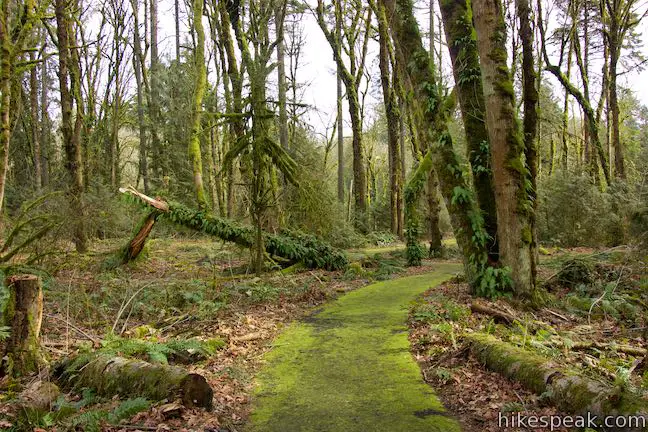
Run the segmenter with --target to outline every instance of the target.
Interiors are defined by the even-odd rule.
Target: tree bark
[[[139,129],[139,174],[143,181],[144,191],[145,194],[150,193],[149,182],[148,167],[146,121],[144,114],[144,104],[143,100],[144,86],[142,77],[144,65],[142,61],[143,56],[141,46],[139,27],[139,0],[131,0],[131,4],[133,8],[134,26],[133,42],[134,50],[133,63],[136,81],[137,91],[137,113]]]
[[[387,123],[388,141],[388,163],[390,186],[390,226],[392,233],[401,238],[403,234],[403,228],[401,224],[401,215],[403,204],[403,175],[401,169],[400,152],[400,134],[401,114],[399,109],[397,96],[390,77],[390,61],[391,43],[387,21],[384,12],[384,5],[375,6],[371,3],[378,18],[379,40],[379,61],[380,77]]]
[[[343,118],[343,96],[341,70],[340,65],[336,63],[337,72],[336,75],[336,82],[337,98],[336,102],[337,114],[337,143],[338,163],[337,184],[338,200],[340,203],[344,203],[345,196],[344,185],[344,172],[345,168],[344,157]],[[335,29],[338,40],[341,40],[341,20],[336,20],[336,29]],[[339,2],[335,2],[335,7],[339,8]]]
[[[278,90],[279,116],[279,135],[280,145],[285,149],[289,149],[288,132],[288,126],[286,94],[285,50],[284,37],[285,1],[278,1],[276,5],[275,16],[275,28],[277,44],[276,48],[277,52],[277,68]]]
[[[391,19],[390,26],[397,47],[398,67],[402,76],[412,92],[412,111],[421,140],[431,143],[428,152],[431,163],[438,176],[441,192],[451,217],[452,226],[463,256],[466,276],[473,286],[477,286],[484,267],[487,263],[486,234],[483,228],[483,222],[468,183],[461,173],[460,162],[452,146],[452,139],[447,128],[447,115],[454,105],[452,94],[449,100],[442,100],[430,64],[428,54],[423,45],[413,11],[412,0],[380,0],[385,5],[387,14]],[[405,200],[407,206],[408,199],[406,191]]]
[[[38,87],[37,68],[35,63],[36,57],[34,51],[30,51],[30,61],[34,63],[31,67],[30,72],[30,105],[31,121],[30,121],[32,140],[33,152],[34,176],[34,185],[37,192],[41,189],[42,182],[40,133],[38,124],[39,114]]]
[[[502,264],[510,268],[514,292],[521,297],[530,297],[535,290],[535,279],[533,275],[533,255],[531,247],[533,240],[533,204],[526,188],[527,170],[524,160],[525,145],[518,129],[518,121],[515,111],[513,86],[507,65],[506,38],[506,27],[502,13],[502,6],[500,0],[475,0],[473,4],[473,8],[484,94],[486,105],[486,120],[491,150],[491,156],[497,211],[499,250]]]
[[[610,56],[609,61],[609,102],[611,114],[611,143],[614,153],[614,176],[620,179],[625,179],[625,171],[623,151],[621,147],[619,118],[620,110],[618,101],[617,72],[617,67],[619,59],[620,48],[614,39],[610,38],[609,49]]]
[[[9,17],[9,2],[4,0],[1,4],[0,15],[0,57],[0,214],[2,214],[9,162],[9,148],[11,136],[10,108],[11,102],[11,90],[12,64],[11,60],[12,56],[12,45],[10,40]]]
[[[158,52],[158,0],[150,0],[150,86],[149,116],[151,124],[152,166],[157,185],[164,185],[168,170],[165,147],[160,138],[158,132],[161,126],[161,117],[159,105],[160,94],[159,85],[160,62]]]
[[[71,5],[65,0],[55,0],[55,11],[57,26],[59,57],[59,82],[62,117],[61,126],[65,156],[65,166],[69,179],[68,195],[71,203],[72,216],[75,220],[73,238],[77,252],[84,253],[87,249],[87,240],[84,221],[85,211],[83,203],[83,168],[80,137],[82,125],[82,111],[78,103],[80,88],[78,64],[74,62],[75,55],[71,52],[73,29],[72,18],[68,9]],[[74,125],[72,115],[74,100],[77,100],[77,109]]]
[[[56,380],[64,387],[71,387],[79,389],[85,387],[94,389],[99,395],[110,397],[117,395],[127,398],[131,397],[144,397],[155,401],[180,399],[185,407],[192,408],[196,407],[210,409],[213,405],[213,391],[204,376],[194,373],[189,373],[183,368],[172,366],[153,364],[144,361],[103,355],[83,355],[76,358],[68,358],[57,364],[54,368],[53,374]]]
[[[47,44],[47,37],[44,35],[42,49],[43,57],[41,65],[41,98],[40,107],[41,111],[40,120],[40,132],[41,162],[41,173],[42,187],[47,187],[49,184],[49,142],[50,122],[48,110],[49,101],[48,97],[49,89],[49,80],[47,64],[47,59],[45,55]]]
[[[536,225],[537,203],[538,150],[536,139],[538,127],[538,106],[539,96],[536,84],[538,77],[536,76],[533,51],[534,37],[531,25],[531,10],[529,0],[515,0],[517,13],[520,23],[519,35],[521,40],[522,48],[522,94],[524,110],[523,129],[523,138],[525,163],[528,170],[526,178],[530,184],[530,188],[525,185],[521,186],[521,192],[526,192],[533,211],[529,214],[528,222],[531,233],[530,255],[531,269],[531,277],[534,282],[536,278],[538,250],[537,229]]]
[[[10,293],[2,314],[3,325],[11,328],[11,334],[5,344],[4,355],[8,357],[8,363],[2,367],[2,372],[15,376],[25,376],[37,371],[40,365],[44,363],[44,359],[40,351],[39,337],[42,320],[43,308],[43,294],[40,279],[34,275],[17,275],[7,278],[5,283]]]
[[[202,111],[202,104],[207,82],[207,76],[204,51],[205,35],[202,20],[204,0],[193,0],[193,25],[196,36],[196,49],[194,55],[194,65],[196,77],[195,79],[192,104],[192,120],[190,136],[188,147],[188,152],[192,165],[194,188],[199,209],[204,211],[209,208],[203,184],[203,171],[201,149],[201,141],[202,127],[201,123]]]
[[[499,249],[497,239],[497,215],[488,134],[484,117],[486,112],[479,62],[476,37],[472,21],[472,11],[466,0],[444,0],[440,2],[445,32],[452,64],[456,90],[466,137],[468,158],[470,163],[477,201],[484,217],[484,226],[489,236],[488,245],[489,261],[496,264],[499,260]]]

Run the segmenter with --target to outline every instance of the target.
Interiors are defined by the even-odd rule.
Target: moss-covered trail
[[[305,320],[290,326],[274,343],[274,347],[266,356],[267,363],[258,375],[253,412],[248,431],[415,431],[460,431],[458,423],[446,413],[444,408],[429,386],[423,381],[419,368],[409,352],[406,321],[408,306],[415,296],[451,277],[461,267],[453,264],[439,264],[434,272],[376,283],[345,295]]]

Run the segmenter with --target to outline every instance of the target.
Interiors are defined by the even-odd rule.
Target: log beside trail
[[[94,389],[99,395],[111,397],[117,395],[124,397],[143,397],[155,401],[166,400],[170,401],[181,400],[183,405],[190,408],[197,407],[212,409],[213,390],[202,375],[188,372],[184,369],[179,367],[157,364],[152,364],[144,361],[105,355],[81,355],[76,358],[69,358],[55,365],[53,372],[53,376],[63,387],[80,389],[85,387]]]
[[[2,312],[2,325],[10,328],[10,336],[6,341],[2,350],[2,358],[6,359],[0,371],[0,375],[9,374],[13,376],[24,376],[36,371],[44,361],[40,350],[39,337],[43,313],[43,296],[40,278],[34,275],[25,274],[11,276],[6,279],[6,283],[9,293],[9,297]]]
[[[527,389],[539,395],[544,394],[550,395],[551,402],[562,411],[579,415],[589,413],[601,417],[615,415],[633,415],[648,418],[648,402],[627,391],[581,375],[576,372],[554,365],[549,359],[517,347],[484,333],[466,334],[465,339],[469,345],[471,353],[487,368],[521,384]],[[644,431],[644,428],[620,428],[612,430]]]
[[[251,248],[255,243],[255,229],[241,224],[229,219],[216,216],[192,209],[178,203],[169,203],[157,198],[152,198],[131,187],[118,189],[121,193],[133,198],[140,204],[144,204],[151,213],[141,225],[137,233],[122,252],[122,262],[127,262],[135,258],[141,251],[156,218],[163,218],[175,224],[206,233],[227,242],[231,242],[245,248]],[[264,239],[263,243],[267,254],[285,259],[293,263],[302,263],[309,268],[320,268],[328,270],[338,270],[346,268],[348,264],[348,258],[343,251],[314,236],[290,230],[283,230],[277,233],[263,232]]]

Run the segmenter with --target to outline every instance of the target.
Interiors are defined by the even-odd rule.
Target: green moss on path
[[[423,380],[418,366],[410,354],[406,322],[409,304],[419,294],[451,277],[461,266],[453,264],[439,264],[435,272],[376,283],[345,295],[304,321],[292,325],[274,342],[274,347],[265,357],[267,363],[258,376],[254,407],[248,431],[460,431],[459,425],[446,411],[431,389]]]

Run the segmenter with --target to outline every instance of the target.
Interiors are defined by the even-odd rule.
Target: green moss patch
[[[275,347],[264,357],[267,362],[257,379],[253,412],[248,431],[333,431],[356,430],[459,431],[459,425],[446,411],[436,396],[422,379],[419,368],[409,352],[406,322],[409,304],[418,294],[450,278],[460,267],[454,264],[442,264],[432,273],[376,283],[348,294],[312,315],[308,320],[291,325],[274,343]]]

